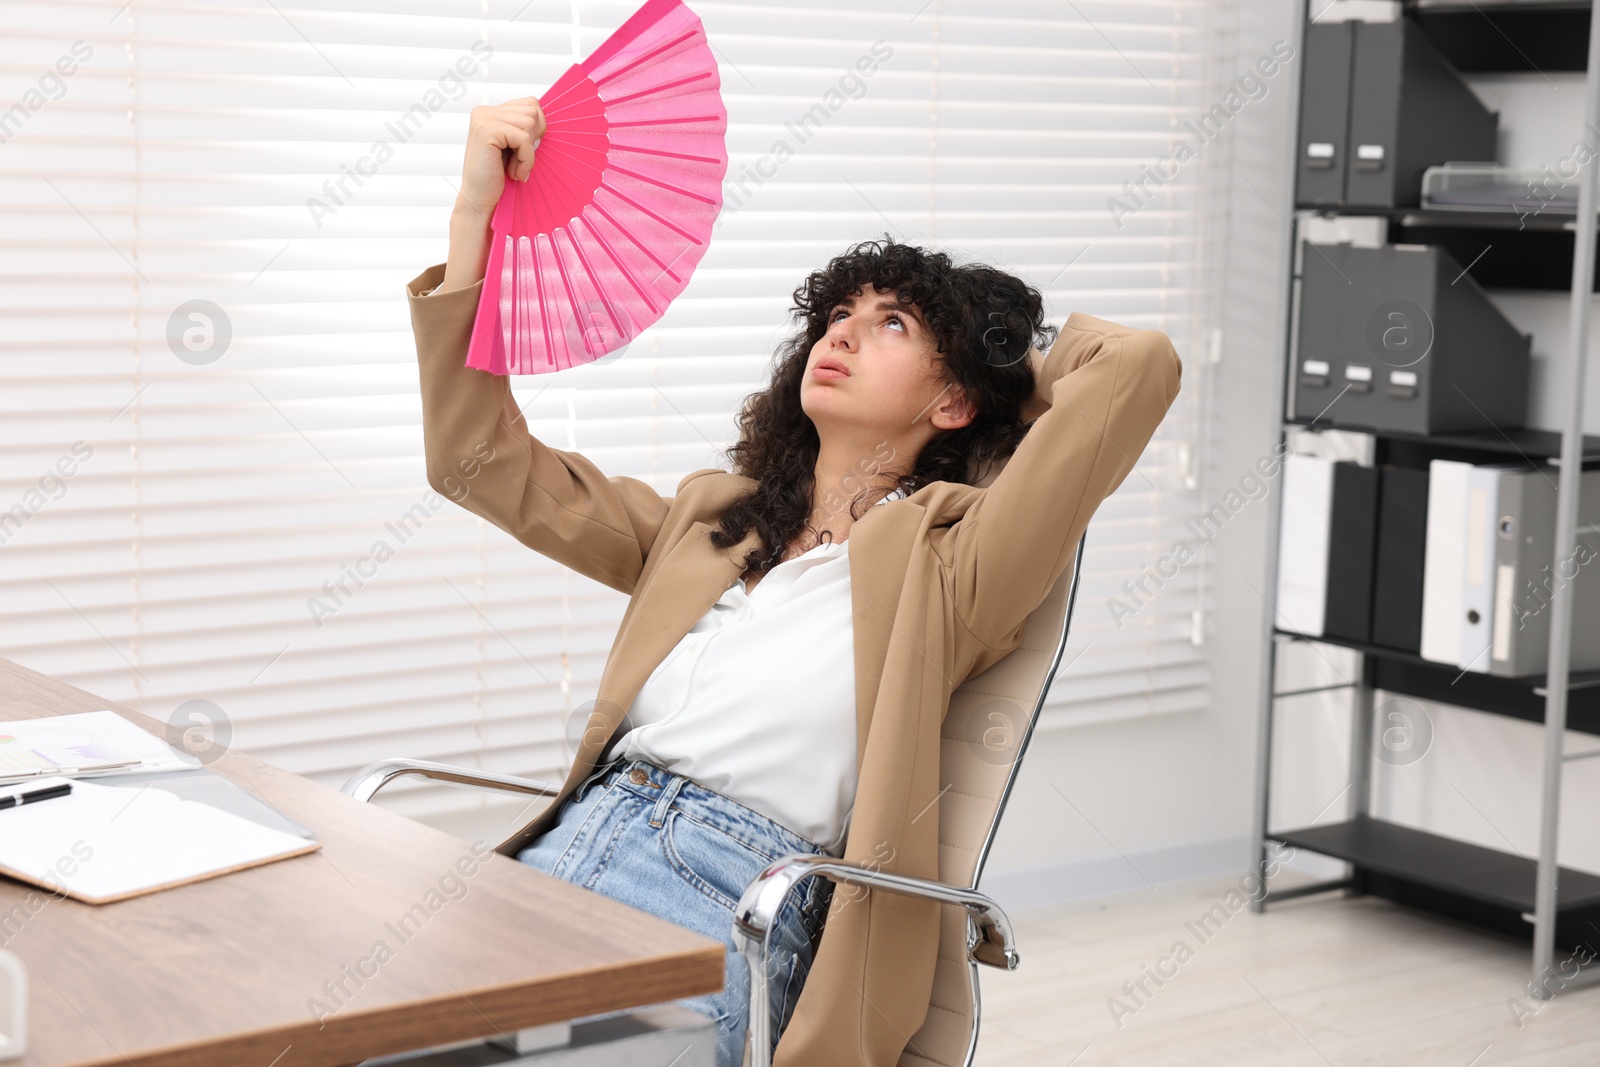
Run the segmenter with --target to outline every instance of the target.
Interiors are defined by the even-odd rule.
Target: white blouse
[[[757,811],[837,857],[842,856],[857,785],[856,683],[848,541],[823,543],[770,569],[750,593],[739,577],[654,670],[626,714],[626,731],[615,745],[615,756],[652,762]],[[906,496],[904,489],[896,489],[876,504]]]

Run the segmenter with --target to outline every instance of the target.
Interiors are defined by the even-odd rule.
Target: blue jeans
[[[555,825],[518,854],[518,859],[544,872],[595,891],[726,944],[724,990],[678,1001],[717,1022],[717,1067],[740,1067],[743,1061],[749,1002],[749,968],[732,941],[733,910],[745,889],[768,863],[788,853],[824,854],[822,848],[730,798],[646,761],[617,759],[596,769],[565,801]],[[806,879],[791,889],[778,913],[768,946],[770,1029],[774,1044],[786,1025],[808,974],[834,884],[821,876]]]

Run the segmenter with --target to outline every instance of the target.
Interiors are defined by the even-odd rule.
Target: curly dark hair
[[[857,243],[808,276],[793,294],[792,317],[799,327],[777,350],[769,387],[747,397],[738,421],[740,439],[725,452],[735,472],[758,481],[755,489],[726,509],[710,539],[718,549],[736,545],[755,526],[762,543],[746,555],[746,570],[759,575],[778,563],[786,547],[807,529],[812,514],[815,466],[821,444],[815,425],[801,406],[801,386],[811,349],[826,333],[831,309],[873,285],[918,308],[936,341],[935,369],[943,380],[963,388],[978,412],[968,425],[941,433],[923,448],[909,471],[899,467],[885,470],[908,495],[933,481],[968,482],[970,474],[1012,454],[1028,430],[1021,417],[1022,404],[1035,390],[1035,375],[1027,353],[1033,344],[1047,351],[1057,331],[1044,325],[1041,293],[1014,276],[985,264],[955,264],[948,254],[896,241],[886,233],[882,239]],[[884,487],[868,485],[854,498],[850,512],[853,522],[869,496],[880,498]]]

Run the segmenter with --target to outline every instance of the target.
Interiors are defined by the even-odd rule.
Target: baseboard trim
[[[1206,878],[1246,872],[1250,863],[1249,839],[1246,834],[1075,858],[1052,863],[1002,869],[987,867],[978,887],[1008,911],[1018,911],[1070,901],[1112,895]],[[1288,858],[1281,867],[1319,878],[1340,877],[1344,870],[1342,862],[1302,852]]]

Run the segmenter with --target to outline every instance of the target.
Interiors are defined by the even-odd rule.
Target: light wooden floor
[[[1530,946],[1370,897],[1349,898],[1335,892],[1273,904],[1260,916],[1241,906],[1204,942],[1187,925],[1224,899],[1237,878],[1220,878],[1012,914],[1023,962],[1015,973],[980,967],[983,1007],[977,1064],[983,1067],[1105,1067],[1118,1064],[1133,1067],[1315,1067],[1382,1064],[1452,1067],[1595,1067],[1600,1064],[1600,986],[1569,990],[1546,1002],[1522,995],[1532,970]],[[1128,997],[1123,983],[1141,978],[1181,940],[1187,942],[1193,957],[1164,964],[1164,985],[1145,979],[1150,996]],[[1115,1022],[1106,1002],[1114,995],[1135,1011]],[[1513,999],[1531,1014],[1520,1027],[1507,1003]],[[1274,885],[1307,880],[1286,871]]]

